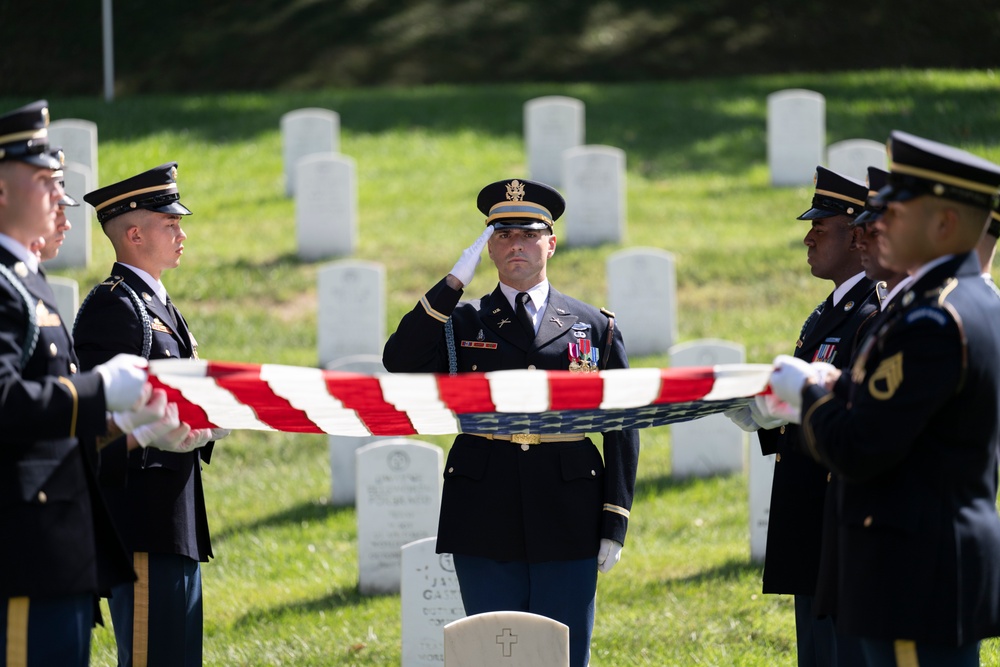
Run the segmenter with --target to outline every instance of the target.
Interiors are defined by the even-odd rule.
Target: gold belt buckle
[[[541,436],[537,434],[519,433],[511,435],[511,441],[516,444],[527,445],[541,444]]]

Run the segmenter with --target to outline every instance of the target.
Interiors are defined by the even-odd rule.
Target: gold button
[[[786,426],[782,425],[779,430],[780,435],[785,433],[785,427]]]
[[[476,371],[477,369],[477,365],[473,364],[471,368],[472,371]]]
[[[70,373],[73,374],[77,373],[78,369],[76,364],[71,362],[69,366]]]
[[[522,444],[521,447],[522,451],[527,451],[530,449],[530,445],[526,444]]]
[[[43,491],[39,491],[38,496],[37,495],[38,502],[43,504],[47,502],[47,494]]]
[[[591,475],[594,476],[596,476],[596,471],[592,469],[591,471]]]
[[[828,472],[827,479],[827,480],[829,483],[832,479],[832,473]]]
[[[449,467],[448,471],[449,473],[453,473],[454,471],[454,467]]]
[[[866,528],[871,526],[873,522],[873,517],[871,516],[867,516],[864,520],[863,524]]]
[[[58,354],[58,349],[55,343],[51,343],[49,348],[50,354],[53,358],[54,357]]]
[[[537,367],[533,364],[531,364],[527,367],[529,371],[530,370],[535,370],[536,368]]]
[[[780,462],[781,458],[781,457],[780,453],[776,453],[776,462]]]
[[[166,349],[168,350],[164,350],[164,354],[166,357],[170,357],[170,350]]]

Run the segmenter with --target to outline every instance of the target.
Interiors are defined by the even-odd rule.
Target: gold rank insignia
[[[50,312],[43,302],[39,301],[36,308],[36,318],[39,327],[57,327],[61,325],[61,320],[57,312]]]
[[[903,353],[901,351],[882,361],[871,376],[868,382],[869,393],[877,400],[887,400],[892,398],[903,381]]]
[[[151,322],[151,329],[162,333],[171,334],[173,333],[171,329],[157,317],[154,317]]]

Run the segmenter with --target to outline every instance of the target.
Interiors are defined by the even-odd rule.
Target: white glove
[[[132,410],[115,412],[111,413],[111,417],[115,424],[125,433],[132,433],[138,427],[149,424],[161,419],[164,415],[167,404],[167,393],[162,389],[152,390],[152,386],[147,382],[144,392],[145,401],[138,407]]]
[[[144,448],[149,446],[170,451],[170,447],[175,447],[187,437],[191,428],[186,424],[182,424],[179,420],[178,406],[174,403],[168,403],[162,418],[152,423],[136,428],[132,433],[133,438]]]
[[[749,405],[744,405],[722,412],[728,418],[742,430],[748,432],[755,432],[761,427],[753,418]]]
[[[210,429],[211,433],[210,441],[217,441],[222,439],[226,437],[231,434],[231,430],[223,428],[213,428],[215,429]]]
[[[788,406],[772,395],[766,397],[759,395],[754,397],[754,402],[749,405],[750,412],[753,419],[762,429],[773,429],[789,423],[791,420],[788,416],[789,411]],[[767,398],[773,398],[776,404],[773,411],[767,407]],[[795,422],[798,423],[797,413]],[[783,410],[780,406],[785,406]]]
[[[623,545],[611,539],[603,538],[600,541],[600,546],[597,559],[598,565],[598,570],[602,573],[608,573],[620,559],[622,549]]]
[[[812,362],[811,366],[818,371],[818,383],[828,388],[832,388],[832,384],[836,382],[841,373],[841,369],[837,368],[831,364],[826,362]]]
[[[139,356],[127,354],[119,354],[108,361],[93,368],[102,377],[107,411],[113,412],[129,410],[139,406],[147,379],[147,371],[148,363],[146,359]]]
[[[769,384],[778,397],[796,411],[800,409],[802,401],[802,390],[806,382],[810,380],[820,382],[820,370],[804,360],[787,355],[778,355],[774,361],[774,368],[769,380]]]
[[[178,451],[187,452],[204,446],[209,442],[213,440],[212,435],[214,429],[192,429],[185,439],[178,447]]]
[[[799,424],[801,421],[799,408],[793,408],[774,394],[755,397],[755,402],[758,409],[768,422],[775,424],[771,428],[789,423]]]
[[[474,243],[463,251],[460,257],[450,272],[454,277],[462,283],[463,287],[468,285],[472,281],[475,271],[481,260],[482,249],[495,231],[494,225],[488,225],[483,232]]]

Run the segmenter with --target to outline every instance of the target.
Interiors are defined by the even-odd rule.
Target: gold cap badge
[[[510,182],[506,187],[506,199],[509,201],[523,201],[525,193],[523,184],[519,181],[515,179]]]

